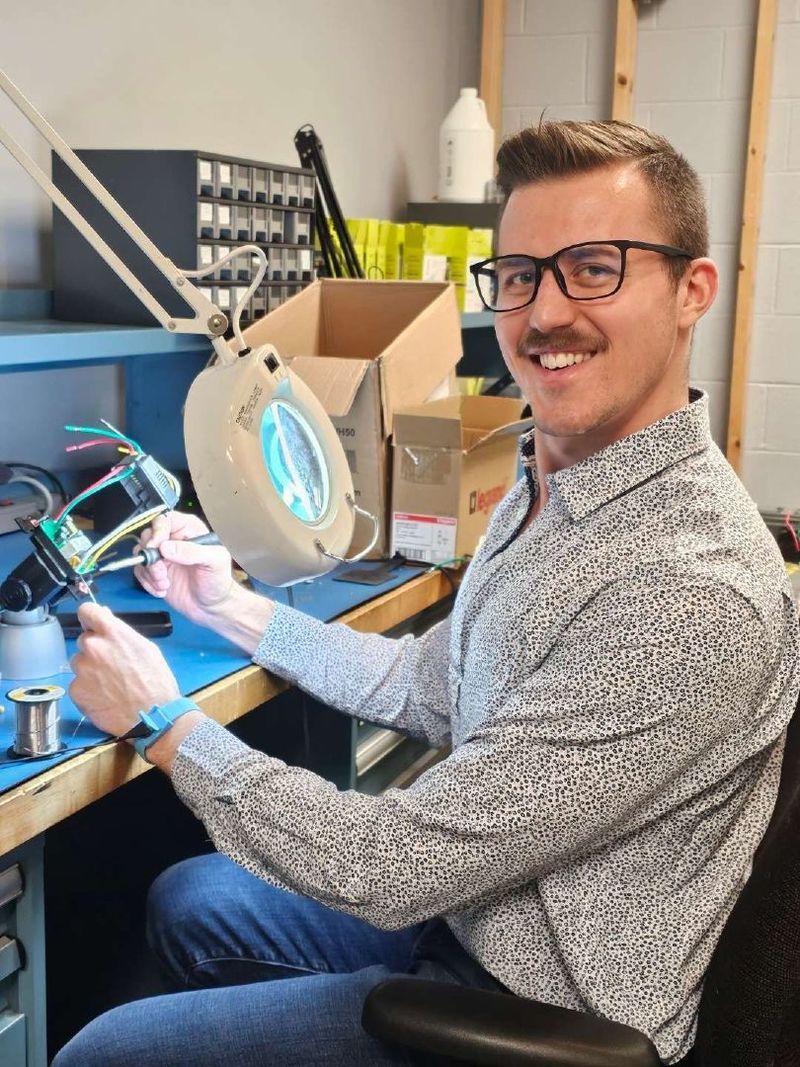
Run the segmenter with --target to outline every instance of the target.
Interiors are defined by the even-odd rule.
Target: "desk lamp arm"
[[[170,315],[58,188],[25,150],[1,125],[0,142],[33,179],[162,326],[171,332],[203,335],[210,338],[215,351],[222,363],[232,363],[237,357],[222,337],[229,325],[226,315],[188,280],[189,274],[180,270],[168,257],[164,256],[151,240],[7,76],[0,70],[0,89],[36,129],[95,198],[143,252],[194,312],[194,318],[177,318]]]

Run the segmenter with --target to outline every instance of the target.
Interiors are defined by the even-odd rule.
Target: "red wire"
[[[784,518],[784,523],[791,536],[795,551],[800,553],[800,541],[794,528],[791,521],[791,513],[787,512]]]
[[[80,450],[102,444],[111,444],[118,446],[120,443],[119,439],[109,437],[107,438],[97,438],[78,444],[66,446],[65,451],[73,451]]]

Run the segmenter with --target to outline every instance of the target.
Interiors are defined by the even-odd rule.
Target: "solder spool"
[[[34,757],[53,755],[65,749],[60,738],[60,721],[57,702],[66,694],[62,687],[50,683],[32,686],[15,688],[7,693],[7,699],[14,703],[16,715],[16,730],[14,743],[8,753],[11,758]]]

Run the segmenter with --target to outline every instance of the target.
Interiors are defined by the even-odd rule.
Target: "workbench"
[[[123,743],[109,743],[88,722],[78,726],[79,714],[67,697],[61,705],[62,735],[72,745],[93,745],[87,750],[25,765],[24,773],[0,759],[0,1064],[4,1067],[46,1067],[46,1022],[43,852],[46,833],[58,823],[153,769]],[[183,690],[194,697],[203,711],[222,724],[229,724],[288,690],[287,684],[258,667],[223,640],[173,614],[174,633],[158,641]],[[419,569],[403,567],[384,586],[367,586],[333,581],[332,576],[275,593],[284,600],[291,594],[295,606],[323,619],[337,618],[360,631],[387,632],[434,607],[445,608],[453,592],[453,579],[439,570],[420,574]],[[104,601],[117,610],[153,609],[153,600],[126,579],[111,574],[103,587]],[[26,552],[26,541],[19,534],[0,538],[0,571],[5,575]],[[0,752],[5,754],[13,728],[13,710],[4,699],[7,709],[0,717]],[[62,685],[70,681],[65,674],[48,678]],[[3,678],[3,694],[13,682]]]

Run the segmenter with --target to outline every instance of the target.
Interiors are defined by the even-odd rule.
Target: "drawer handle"
[[[19,946],[17,941],[4,935],[0,935],[0,981],[4,980],[21,969],[21,959]]]
[[[12,903],[18,899],[23,895],[24,887],[22,868],[17,864],[15,864],[0,873],[0,908]]]

